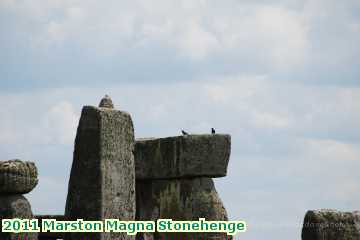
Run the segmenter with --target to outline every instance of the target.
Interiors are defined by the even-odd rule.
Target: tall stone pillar
[[[131,220],[135,220],[135,171],[133,151],[135,142],[134,137],[134,132],[132,120],[128,113],[114,109],[111,99],[107,96],[100,101],[99,107],[87,106],[83,107],[75,141],[75,146],[74,155],[69,182],[65,213],[66,217],[71,219],[98,220],[110,219]],[[134,239],[124,233],[109,233],[104,232],[100,233],[67,233],[65,239],[69,240],[78,239],[106,240],[123,239]]]

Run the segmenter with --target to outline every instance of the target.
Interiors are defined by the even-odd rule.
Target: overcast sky
[[[232,153],[227,177],[216,180],[216,186],[232,220],[247,220],[249,230],[240,237],[245,240],[276,240],[301,239],[301,224],[308,209],[331,208],[342,210],[360,210],[360,1],[316,0],[264,0],[260,1],[238,0],[136,0],[128,1],[110,0],[104,1],[86,0],[0,0],[0,159],[18,158],[35,161],[39,170],[40,183],[28,197],[36,214],[63,214],[73,150],[74,137],[82,106],[98,104],[103,95],[110,94],[117,108],[131,113],[134,123],[136,137],[159,137],[179,135],[181,129],[194,133],[209,133],[212,126],[220,133],[229,133],[232,137]]]

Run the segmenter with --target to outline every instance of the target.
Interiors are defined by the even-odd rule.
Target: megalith
[[[224,177],[227,173],[227,169],[230,153],[230,148],[231,140],[230,135],[222,134],[203,134],[201,135],[193,135],[159,138],[137,139],[136,142],[135,153],[136,175],[136,179],[171,179],[180,178],[203,177]]]
[[[350,212],[343,212],[335,210],[323,209],[321,210],[308,211],[305,216],[302,231],[302,240],[360,240],[360,211]]]
[[[13,159],[15,160],[0,161],[0,228],[2,219],[11,219],[15,218],[24,219],[32,219],[33,215],[30,203],[22,194],[28,193],[35,188],[38,182],[38,174],[36,166],[33,162],[26,161],[22,161],[18,159]],[[38,232],[23,232],[19,233],[9,232],[4,232],[0,231],[0,240],[19,240],[17,239],[37,240],[38,236]]]
[[[224,221],[228,219],[226,211],[220,198],[215,188],[212,178],[226,176],[231,147],[231,140],[230,135],[220,134],[191,135],[162,138],[138,139],[135,146],[136,184],[136,193],[137,209],[136,216],[137,220],[152,220],[163,219],[184,220],[188,221],[203,218],[209,221]],[[223,233],[157,233],[147,233],[142,235],[139,239],[151,240],[170,239],[204,239],[223,240],[229,238]]]
[[[68,219],[101,220],[108,219],[135,220],[135,170],[133,150],[135,142],[133,125],[131,117],[127,112],[117,110],[113,108],[113,103],[109,97],[105,96],[100,102],[99,107],[89,106],[83,107],[76,135],[73,161],[70,176],[66,204],[65,215]],[[96,240],[125,239],[134,239],[124,233],[103,232],[99,233],[67,233],[65,239],[92,239]]]

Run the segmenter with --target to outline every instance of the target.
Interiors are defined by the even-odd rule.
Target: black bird
[[[214,134],[216,133],[214,128],[211,128],[211,133]]]
[[[185,135],[190,135],[188,133],[183,130],[181,130],[182,134]]]

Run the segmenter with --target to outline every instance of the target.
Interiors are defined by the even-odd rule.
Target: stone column
[[[136,174],[137,220],[151,220],[155,221],[160,218],[164,219],[183,220],[197,220],[202,217],[209,221],[220,220],[227,220],[227,213],[217,193],[213,182],[212,177],[221,177],[226,176],[230,152],[231,139],[229,135],[212,134],[210,135],[190,135],[155,139],[140,139],[136,141],[135,154]],[[168,234],[162,233],[148,234],[141,236],[147,240],[174,239],[228,239],[224,233],[174,233]]]
[[[69,183],[65,214],[69,219],[99,220],[110,219],[131,220],[135,220],[135,171],[133,151],[134,151],[134,132],[132,120],[128,113],[114,109],[110,98],[107,96],[101,100],[99,107],[85,106],[82,111],[75,141],[75,148]],[[109,240],[112,239],[133,239],[125,233],[103,233],[72,233],[66,234],[66,239],[70,240],[75,239]]]
[[[302,240],[360,240],[360,211],[350,212],[342,212],[334,210],[328,210],[324,209],[322,210],[308,211],[305,216],[304,221],[302,232]]]
[[[30,204],[26,198],[21,194],[29,193],[38,183],[38,178],[37,168],[33,162],[22,161],[17,159],[16,160],[0,161],[0,229],[1,227],[1,219],[8,219],[16,218],[25,219],[32,219],[33,215]],[[20,239],[37,240],[38,236],[38,232],[27,232],[19,233],[1,232],[0,230],[0,240],[16,240]]]

